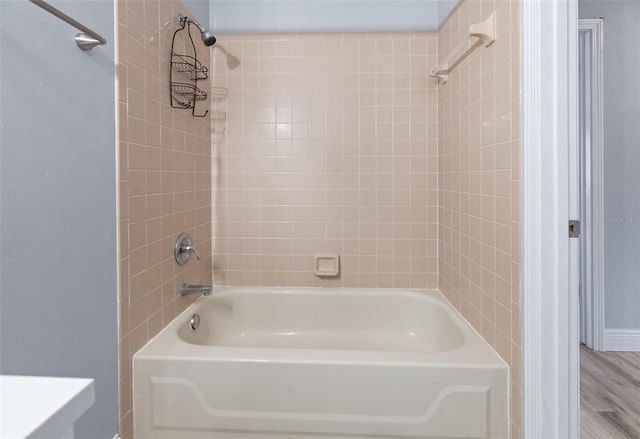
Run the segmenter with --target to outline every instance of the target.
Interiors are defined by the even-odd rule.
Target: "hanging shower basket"
[[[188,109],[192,109],[192,115],[196,117],[204,117],[209,113],[206,109],[203,114],[196,114],[196,102],[207,100],[207,93],[198,88],[197,83],[208,78],[208,69],[198,61],[196,48],[191,33],[191,23],[187,21],[185,16],[185,19],[180,18],[181,27],[174,32],[171,47],[171,63],[169,83],[170,89],[171,105],[173,108]],[[182,54],[176,53],[174,49],[177,35],[185,30],[193,52],[193,55]]]

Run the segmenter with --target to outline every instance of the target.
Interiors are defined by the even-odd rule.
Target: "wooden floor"
[[[580,349],[581,389],[581,439],[599,439],[616,438],[640,439],[640,353],[620,352],[595,352],[582,345]]]

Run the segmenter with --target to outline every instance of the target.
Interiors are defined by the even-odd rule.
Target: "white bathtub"
[[[216,289],[212,296],[199,299],[138,352],[133,359],[134,425],[135,439],[270,438],[358,439],[367,438],[506,438],[508,434],[508,369],[505,363],[446,301],[438,291],[359,290],[353,289],[255,288],[226,287]],[[200,316],[200,327],[194,331],[189,326],[194,313]]]

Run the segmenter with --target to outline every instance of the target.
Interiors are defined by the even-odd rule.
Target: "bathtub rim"
[[[477,368],[496,367],[509,369],[508,364],[462,315],[438,289],[412,289],[327,287],[229,286],[215,286],[212,296],[202,296],[198,298],[133,355],[133,361],[168,359],[182,361],[237,361],[278,363],[349,364],[374,363],[378,365],[416,365],[440,367],[456,367]],[[321,294],[345,292],[366,292],[377,296],[396,295],[401,294],[421,300],[428,300],[442,307],[463,334],[464,340],[460,346],[449,351],[435,352],[408,351],[367,350],[246,347],[234,347],[191,344],[183,340],[179,335],[180,328],[206,301],[224,294],[243,293],[256,293],[267,291],[282,294],[311,294],[326,290]]]

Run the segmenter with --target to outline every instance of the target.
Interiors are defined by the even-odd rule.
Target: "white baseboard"
[[[621,351],[640,352],[640,329],[610,329],[604,328],[604,342],[603,351]]]

